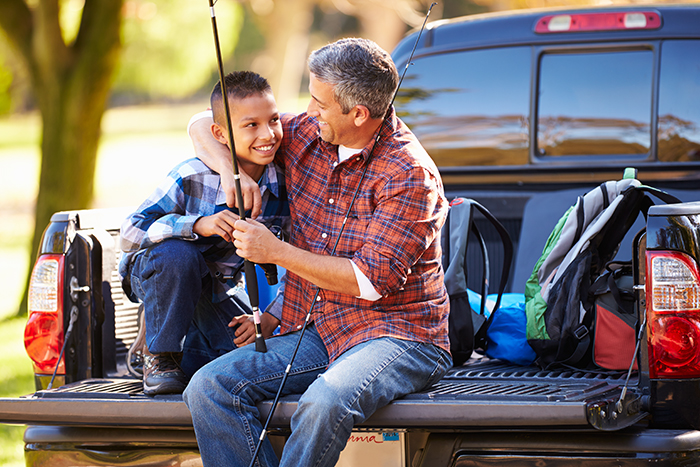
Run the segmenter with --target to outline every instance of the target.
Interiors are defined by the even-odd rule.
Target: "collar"
[[[378,142],[378,140],[386,139],[395,133],[398,127],[398,119],[396,115],[395,108],[392,106],[388,115],[382,122],[369,143],[361,150],[357,154],[365,160],[368,158],[372,149]],[[337,146],[322,140],[320,136],[320,132],[317,131],[317,137],[320,144],[330,151],[337,152]],[[313,119],[315,125],[318,126],[317,120],[313,117],[308,117],[309,119]]]
[[[265,190],[270,190],[271,194],[278,198],[280,193],[278,173],[274,163],[270,163],[266,167],[261,177],[258,182],[258,184],[261,188],[261,195],[264,194]],[[221,205],[226,203],[226,194],[222,188],[220,178],[217,190],[215,205]]]

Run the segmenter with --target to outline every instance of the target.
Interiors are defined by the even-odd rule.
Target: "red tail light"
[[[688,256],[682,253],[647,251],[647,282],[646,287],[648,330],[648,340],[650,375],[653,378],[679,379],[700,377],[700,276],[696,262]]]
[[[658,29],[661,25],[661,18],[658,12],[641,11],[639,12],[615,12],[548,15],[539,19],[535,26],[535,32],[542,33],[579,32],[588,31],[621,30],[646,29]]]
[[[63,331],[63,289],[62,284],[64,260],[63,255],[42,255],[35,264],[30,282],[28,297],[29,318],[25,327],[24,342],[27,353],[34,365],[35,373],[40,374],[53,374],[59,357],[64,338]],[[57,374],[65,374],[64,362],[60,361]]]

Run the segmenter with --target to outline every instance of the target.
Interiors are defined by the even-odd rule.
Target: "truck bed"
[[[524,367],[484,358],[472,358],[467,364],[450,370],[444,378],[431,388],[395,401],[376,413],[358,428],[417,428],[514,427],[521,426],[538,427],[618,429],[636,423],[645,416],[639,397],[631,389],[627,393],[622,414],[614,410],[626,378],[624,373],[599,373],[570,370],[562,371],[543,371],[533,367]],[[180,395],[148,397],[143,394],[141,381],[133,378],[86,379],[57,389],[40,391],[19,399],[0,399],[1,422],[8,423],[51,424],[86,426],[185,428],[192,426],[189,412]],[[273,428],[288,428],[290,419],[296,407],[298,397],[291,396],[282,399],[272,421]],[[267,400],[259,406],[265,417],[269,413],[271,402]],[[628,384],[632,389],[638,384],[634,376]]]

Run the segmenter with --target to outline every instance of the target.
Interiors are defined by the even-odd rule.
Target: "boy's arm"
[[[233,173],[233,165],[229,148],[216,140],[211,133],[212,118],[203,114],[197,114],[201,116],[197,120],[191,121],[188,131],[193,144],[196,156],[201,160],[211,169],[218,173],[221,177],[221,184],[226,194],[227,206],[236,207],[235,194],[235,181]],[[261,211],[261,198],[260,189],[257,183],[243,171],[239,170],[242,194],[244,201],[244,206],[246,210],[252,209],[251,214],[252,219],[258,217]]]
[[[194,225],[201,216],[197,215],[186,215],[184,208],[184,195],[177,178],[177,174],[174,170],[159,187],[140,205],[138,209],[122,223],[120,235],[120,248],[125,252],[135,251],[149,247],[167,238],[179,238],[193,240],[197,238],[193,230]]]

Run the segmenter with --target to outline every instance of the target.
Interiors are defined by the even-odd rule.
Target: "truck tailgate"
[[[548,371],[485,360],[472,362],[452,370],[437,384],[427,390],[404,397],[381,409],[360,426],[367,428],[387,428],[526,427],[592,427],[603,430],[614,430],[632,425],[647,415],[642,409],[639,396],[636,392],[636,379],[632,378],[624,400],[618,405],[625,374],[596,373],[572,370]],[[153,427],[186,428],[192,426],[189,412],[180,395],[149,397],[143,394],[140,379],[92,379],[18,398],[0,398],[0,422],[9,423],[88,426]],[[296,406],[297,396],[283,398],[274,415],[272,427],[287,427]],[[269,413],[271,401],[259,404],[264,416]]]

